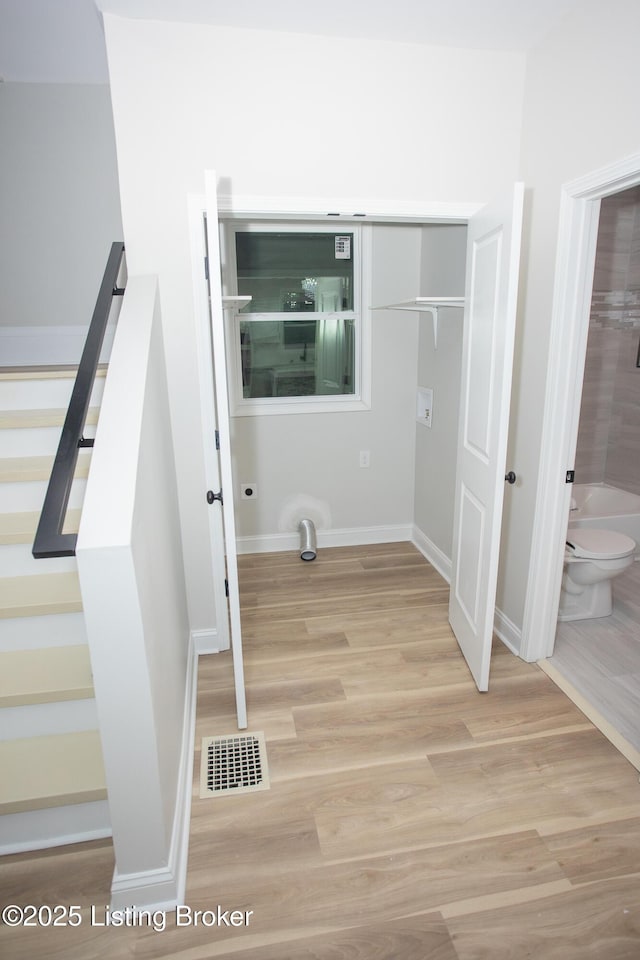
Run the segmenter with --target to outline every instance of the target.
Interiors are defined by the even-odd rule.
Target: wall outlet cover
[[[418,421],[430,428],[432,425],[433,401],[433,392],[432,388],[418,387],[417,394],[416,416]]]

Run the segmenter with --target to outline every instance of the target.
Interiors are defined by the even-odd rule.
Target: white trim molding
[[[220,639],[217,628],[211,628],[191,631],[191,641],[196,657],[213,653],[217,653],[224,649],[228,649],[228,642],[225,647],[220,643]]]
[[[429,538],[421,529],[414,525],[412,537],[412,541],[416,547],[434,567],[447,583],[451,583],[451,558],[446,556]],[[514,655],[520,656],[521,642],[521,634],[517,627],[497,606],[494,611],[494,631],[496,635]]]
[[[565,470],[573,469],[575,455],[588,331],[590,304],[601,199],[640,184],[640,154],[635,154],[566,184],[562,188],[550,337],[548,373],[544,408],[537,496],[526,598],[523,619],[521,655],[526,661],[536,661],[551,655],[554,647],[565,537],[569,512],[571,486],[564,483]]]
[[[327,530],[317,529],[317,549],[335,547],[412,541],[412,526],[407,524],[370,527],[333,529]],[[296,533],[277,533],[272,534],[238,537],[237,542],[238,554],[296,551],[300,545],[300,536]]]
[[[166,867],[133,874],[118,874],[117,868],[114,873],[111,889],[111,909],[123,909],[133,905],[142,906],[146,909],[172,909],[178,904],[184,903],[187,877],[192,787],[192,778],[195,732],[198,674],[198,652],[192,635],[188,647],[185,701],[183,718],[182,741],[176,798],[168,863]]]
[[[294,219],[350,220],[360,222],[390,222],[424,223],[428,222],[449,223],[465,223],[483,206],[485,202],[439,202],[420,200],[407,201],[366,198],[328,198],[285,196],[259,196],[249,195],[235,196],[218,193],[219,215],[221,219],[248,219],[282,217]]]
[[[330,315],[352,321],[355,330],[354,369],[354,393],[324,395],[317,393],[295,397],[243,397],[243,382],[239,323],[244,319],[257,323],[261,320],[280,323],[290,314],[284,313],[253,314],[249,312],[239,313],[237,309],[225,309],[226,355],[231,417],[256,417],[280,415],[300,415],[368,411],[371,407],[372,350],[372,323],[371,310],[373,239],[371,224],[351,223],[349,229],[353,235],[352,257],[353,263],[353,309]],[[223,264],[227,265],[226,275],[223,279],[223,292],[232,298],[237,295],[236,235],[253,231],[259,222],[233,223],[221,215],[221,256]],[[277,229],[295,234],[309,230],[309,224],[295,217],[277,220]],[[314,227],[320,233],[333,234],[341,228],[334,221]],[[277,230],[273,223],[258,229],[267,232]],[[321,315],[310,313],[305,315],[312,319]]]
[[[509,650],[515,655],[521,657],[522,637],[521,631],[506,615],[503,611],[496,607],[494,611],[494,633]]]
[[[446,555],[420,528],[414,525],[412,531],[412,542],[416,547],[438,572],[448,584],[451,582],[451,558]]]

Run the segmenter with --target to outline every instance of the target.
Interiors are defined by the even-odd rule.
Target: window
[[[361,409],[367,406],[368,364],[363,364],[363,356],[368,355],[368,325],[362,323],[362,227],[356,226],[341,230],[317,224],[235,224],[226,224],[223,237],[223,287],[226,295],[250,296],[252,300],[235,315],[227,314],[228,363],[233,414],[313,412],[332,410]]]

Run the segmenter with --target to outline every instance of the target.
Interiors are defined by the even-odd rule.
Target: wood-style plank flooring
[[[189,869],[185,902],[192,911],[234,910],[250,913],[248,926],[178,926],[170,914],[166,930],[91,927],[42,931],[0,929],[0,956],[14,960],[21,957],[204,960],[532,960],[636,960],[640,955],[640,789],[637,772],[536,665],[525,664],[496,644],[489,694],[478,694],[447,624],[447,585],[410,544],[321,550],[310,564],[289,553],[239,558],[250,731],[265,733],[271,786],[263,792],[199,799],[200,738],[235,732],[231,662],[227,654],[203,658],[200,667]],[[106,904],[113,858],[108,843],[97,843],[36,855],[13,856],[0,866],[2,902],[74,902]]]

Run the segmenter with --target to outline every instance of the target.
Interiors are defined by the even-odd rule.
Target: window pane
[[[245,309],[245,313],[288,312],[335,312],[353,310],[353,233],[260,232],[249,231],[236,233],[236,257],[238,294],[252,296],[252,302]]]
[[[300,314],[288,320],[261,321],[242,318],[240,325],[243,398],[319,396],[355,394],[354,347],[354,320],[342,317],[311,317],[307,314]]]

